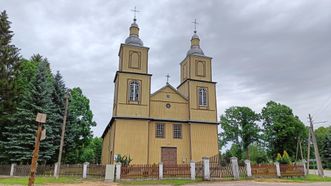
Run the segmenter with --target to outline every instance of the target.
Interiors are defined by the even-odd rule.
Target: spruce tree
[[[52,94],[54,90],[52,78],[47,59],[43,59],[38,65],[35,76],[34,76],[23,94],[22,99],[18,106],[17,111],[13,116],[13,124],[6,127],[5,135],[8,140],[4,146],[10,157],[10,162],[23,163],[30,163],[35,139],[36,127],[35,117],[38,112],[47,114],[47,120],[45,125],[44,123],[44,128],[46,128],[46,139],[41,142],[39,156],[40,161],[46,162],[53,157],[57,148],[56,144],[53,143],[59,135],[58,134],[59,124],[56,122],[58,118],[56,111],[56,107],[52,100]]]
[[[4,12],[0,12],[0,152],[2,152],[0,155],[0,161],[6,161],[6,154],[4,151],[3,146],[5,139],[3,135],[4,129],[5,131],[5,126],[9,124],[9,116],[15,112],[16,105],[15,103],[16,93],[17,95],[14,81],[17,74],[17,67],[19,63],[20,59],[19,49],[14,45],[12,43],[13,31],[11,31],[10,26],[11,23],[8,18],[6,11],[2,11]]]

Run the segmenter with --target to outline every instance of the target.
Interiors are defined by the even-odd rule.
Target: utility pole
[[[60,173],[60,169],[61,163],[62,153],[64,141],[65,129],[66,125],[67,111],[68,107],[68,103],[69,93],[66,93],[65,98],[65,108],[63,122],[62,126],[62,130],[60,146],[58,158],[58,166],[56,172],[56,178],[59,178]]]
[[[36,118],[37,126],[37,130],[35,140],[35,147],[33,153],[31,164],[30,175],[29,179],[28,186],[33,186],[35,181],[35,176],[37,165],[38,158],[39,154],[40,141],[42,133],[42,124],[46,122],[46,114],[38,113]]]
[[[308,140],[307,155],[307,175],[309,175],[309,171],[310,157],[310,151],[311,137],[311,127],[308,127],[309,132],[308,135]]]
[[[311,115],[309,114],[310,130],[311,138],[313,143],[314,149],[315,158],[317,163],[318,173],[319,176],[324,176],[323,168],[322,165],[319,153],[317,142],[314,132],[313,125],[313,123]],[[308,143],[310,143],[309,141]],[[310,147],[309,145],[308,147]],[[308,150],[309,152],[309,149]],[[308,168],[309,170],[309,167]]]

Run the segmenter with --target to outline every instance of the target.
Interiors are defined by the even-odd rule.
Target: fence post
[[[195,163],[196,162],[192,161],[190,163],[190,170],[191,176],[191,180],[195,180],[196,174],[195,167]]]
[[[244,160],[247,174],[248,177],[252,177],[251,165],[250,160],[245,160],[245,162]]]
[[[114,180],[115,166],[111,164],[107,164],[106,166],[105,175],[105,181],[112,181]]]
[[[163,164],[161,161],[159,164],[159,179],[163,179]]]
[[[121,163],[116,163],[116,180],[120,180],[121,174]]]
[[[235,179],[239,179],[239,170],[238,161],[237,157],[231,157],[231,162],[232,170],[234,178]]]
[[[54,171],[53,175],[55,178],[58,174],[59,176],[58,169],[58,163],[57,161],[54,165]]]
[[[204,157],[202,158],[203,162],[203,179],[206,180],[210,180],[210,170],[209,159],[208,157]]]
[[[306,176],[308,172],[307,170],[306,163],[307,162],[304,158],[302,161],[302,164],[304,168],[304,175]]]
[[[87,178],[87,171],[89,163],[87,162],[86,161],[83,165],[83,178]]]
[[[276,167],[277,177],[281,177],[280,166],[279,162],[276,162],[274,163]]]
[[[14,172],[16,164],[14,163],[11,164],[10,176],[14,176]]]

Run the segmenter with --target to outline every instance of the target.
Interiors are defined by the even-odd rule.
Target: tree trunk
[[[249,146],[247,146],[246,151],[246,159],[249,160],[250,160]]]

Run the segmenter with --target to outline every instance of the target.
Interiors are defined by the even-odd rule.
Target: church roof
[[[187,98],[178,91],[178,90],[168,83],[167,84],[158,90],[151,94],[151,97],[155,95],[161,91],[168,87],[169,88],[171,89],[177,94],[181,97],[186,100],[188,100],[188,98]]]

